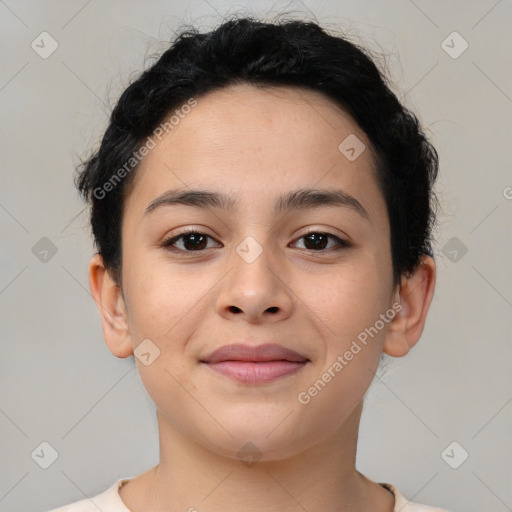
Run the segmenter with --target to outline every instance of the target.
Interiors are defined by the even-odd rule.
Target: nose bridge
[[[221,314],[243,313],[254,320],[266,312],[284,314],[289,313],[292,303],[290,291],[281,278],[283,274],[279,259],[275,253],[271,238],[265,235],[246,235],[234,249],[230,256],[229,265],[231,271],[218,298],[218,307]]]
[[[278,262],[276,261],[273,248],[271,246],[271,238],[262,234],[256,235],[247,235],[235,248],[231,257],[231,262],[234,267],[232,275],[232,281],[242,279],[241,285],[247,287],[259,286],[266,289],[275,287],[276,271],[273,267],[277,267]],[[251,291],[247,288],[246,293]],[[236,282],[231,283],[236,286]]]

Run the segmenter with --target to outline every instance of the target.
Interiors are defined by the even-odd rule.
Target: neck
[[[121,498],[132,511],[139,512],[149,509],[155,512],[167,510],[222,512],[238,511],[251,512],[278,510],[282,512],[295,512],[305,510],[309,512],[331,511],[344,512],[356,510],[378,512],[392,512],[394,497],[382,487],[366,478],[356,470],[355,465],[358,427],[362,407],[361,403],[332,438],[320,440],[307,449],[277,460],[245,460],[219,455],[184,435],[157,412],[160,437],[160,463],[143,475],[123,486],[120,491]]]

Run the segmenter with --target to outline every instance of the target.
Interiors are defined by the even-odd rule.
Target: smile
[[[295,351],[276,344],[268,344],[256,346],[245,344],[232,344],[221,347],[203,358],[201,362],[208,366],[211,370],[241,382],[263,383],[268,382],[294,374],[301,370],[310,360]]]
[[[305,366],[307,362],[295,362],[283,360],[269,361],[237,361],[231,360],[229,361],[223,361],[216,363],[205,363],[208,367],[217,372],[226,376],[242,382],[251,382],[255,383],[262,382],[268,382],[297,373]]]

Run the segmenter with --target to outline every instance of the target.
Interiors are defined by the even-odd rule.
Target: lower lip
[[[296,373],[307,363],[295,362],[279,360],[280,361],[265,361],[261,362],[241,361],[224,361],[216,363],[207,363],[208,367],[217,372],[242,382],[267,382]]]

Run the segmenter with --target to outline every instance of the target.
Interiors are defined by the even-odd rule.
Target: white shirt
[[[119,494],[119,488],[134,477],[122,478],[118,480],[110,487],[102,493],[91,498],[87,498],[49,511],[47,512],[98,512],[99,509],[103,512],[132,512],[125,504],[122,500]],[[382,486],[390,490],[395,495],[395,512],[449,512],[442,509],[411,502],[405,499],[397,489],[390,484],[381,483]]]

